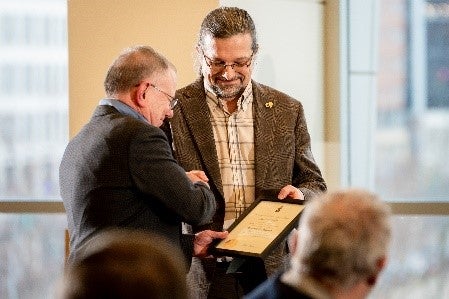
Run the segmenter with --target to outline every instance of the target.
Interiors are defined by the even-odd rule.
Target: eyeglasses
[[[153,84],[150,84],[151,87],[167,96],[169,98],[170,104],[169,104],[172,111],[177,104],[178,103],[178,99],[175,98],[167,93],[163,91]]]
[[[204,54],[204,50],[201,50],[207,66],[210,68],[212,72],[221,72],[229,66],[230,67],[234,70],[237,71],[242,70],[249,67],[251,65],[254,52],[252,52],[251,56],[246,61],[242,62],[234,62],[230,64],[227,64],[223,61],[214,60],[208,57]]]

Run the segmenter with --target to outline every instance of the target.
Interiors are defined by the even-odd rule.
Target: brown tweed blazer
[[[289,184],[298,187],[304,194],[306,199],[310,199],[315,193],[326,191],[326,185],[319,169],[314,160],[311,150],[310,139],[303,110],[301,103],[285,94],[267,86],[252,81],[254,102],[253,106],[254,116],[255,164],[256,196],[274,192],[277,194],[281,188]],[[209,183],[218,203],[218,207],[212,228],[218,230],[222,229],[224,214],[224,201],[222,184],[212,128],[210,120],[210,114],[206,99],[202,76],[197,81],[177,91],[176,96],[179,100],[179,104],[175,108],[174,117],[170,120],[173,145],[175,155],[180,165],[188,171],[198,169],[205,171],[209,179]]]
[[[306,124],[302,104],[287,95],[267,86],[252,81],[254,102],[253,103],[255,154],[255,187],[256,197],[270,195],[275,197],[281,188],[290,184],[299,188],[304,194],[306,199],[310,199],[315,193],[320,193],[326,191],[326,185],[315,162],[311,151],[310,138]],[[176,96],[179,100],[179,104],[175,107],[174,116],[170,121],[172,127],[165,125],[165,130],[172,142],[174,152],[179,164],[187,170],[200,169],[204,171],[208,177],[210,186],[215,196],[218,208],[210,225],[193,227],[194,232],[207,228],[221,231],[223,226],[225,207],[222,184],[214,138],[202,76],[197,81],[177,91]],[[187,281],[195,298],[207,298],[211,282],[215,275],[215,259],[199,259],[193,258]],[[284,239],[264,261],[266,272],[270,275],[283,268],[286,255],[286,242]],[[220,296],[233,291],[223,286],[219,285]]]

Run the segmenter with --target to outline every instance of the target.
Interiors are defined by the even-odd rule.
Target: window
[[[449,104],[448,97],[449,79],[447,75],[449,46],[449,1],[419,0],[374,0],[368,1],[348,0],[339,2],[343,17],[341,39],[348,63],[343,62],[342,77],[347,79],[347,99],[342,95],[342,110],[348,113],[347,139],[348,143],[348,185],[371,189],[391,203],[395,213],[393,221],[393,237],[388,264],[370,298],[446,298],[448,293],[446,283],[449,272],[447,265],[449,261],[449,170],[448,166],[449,130]]]
[[[64,230],[66,226],[66,219],[60,199],[58,185],[58,171],[60,159],[68,139],[67,55],[66,0],[34,0],[12,1],[0,0],[0,122],[0,235],[1,244],[0,249],[1,263],[0,298],[51,298],[54,294],[55,282],[62,272],[64,257]]]
[[[399,200],[416,201],[449,201],[449,167],[445,167],[449,162],[449,54],[449,1],[397,0],[393,1],[381,1],[379,27],[379,67],[377,89],[377,124],[375,140],[376,144],[376,161],[375,188],[388,199],[395,201]]]

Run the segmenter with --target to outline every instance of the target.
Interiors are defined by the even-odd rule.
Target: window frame
[[[340,104],[341,116],[340,120],[341,152],[341,163],[340,180],[343,187],[354,187],[367,188],[375,193],[374,180],[374,133],[376,121],[375,109],[376,57],[372,50],[376,48],[377,24],[380,3],[376,0],[363,1],[355,0],[342,0],[338,2],[339,14],[339,28],[338,37],[334,36],[330,40],[338,40],[339,46],[339,63],[340,69],[338,82],[340,87]],[[416,201],[396,200],[388,201],[394,214],[405,215],[449,215],[449,197],[446,202],[434,200],[420,202]],[[358,118],[365,121],[357,122]],[[325,16],[331,16],[328,12]],[[411,0],[416,2],[421,0]]]
[[[0,213],[14,213],[18,214],[37,213],[65,213],[65,209],[62,201],[0,201]]]

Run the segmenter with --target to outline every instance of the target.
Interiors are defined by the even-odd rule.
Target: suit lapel
[[[223,196],[223,191],[221,177],[218,160],[210,117],[209,108],[205,99],[205,93],[202,80],[197,80],[196,83],[187,90],[184,90],[182,95],[185,99],[179,103],[184,115],[188,127],[191,132],[194,143],[199,147],[199,154],[205,166],[205,170],[209,175],[219,191]],[[269,93],[265,92],[257,82],[252,81],[253,87],[254,138],[255,146],[255,169],[256,189],[262,189],[272,166],[272,149],[275,148],[276,132],[276,99]]]
[[[269,94],[264,92],[257,82],[253,82],[253,102],[254,124],[255,160],[255,170],[256,190],[262,188],[267,177],[267,173],[270,169],[272,162],[271,151],[275,138],[276,119],[275,114],[276,108],[275,110],[276,100]]]
[[[189,89],[184,91],[182,95],[185,99],[180,102],[180,108],[183,112],[188,127],[191,132],[194,143],[198,146],[200,159],[203,161],[206,169],[204,169],[209,175],[219,191],[223,196],[223,190],[218,160],[217,152],[215,147],[215,143],[212,126],[210,120],[210,112],[206,100],[206,98],[202,80],[197,80],[195,84]]]

